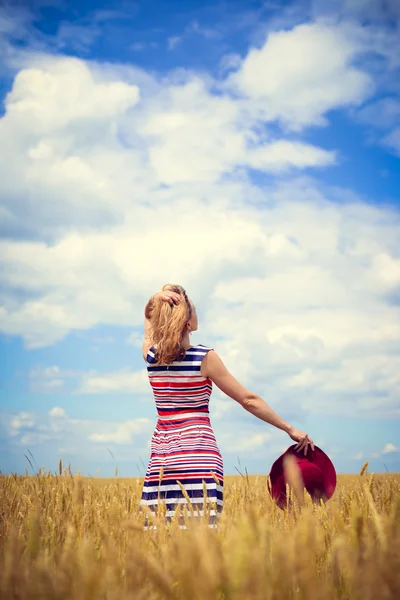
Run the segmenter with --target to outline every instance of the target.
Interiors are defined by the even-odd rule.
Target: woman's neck
[[[189,334],[185,334],[183,338],[182,339],[182,346],[185,350],[191,347],[192,345],[190,341]]]

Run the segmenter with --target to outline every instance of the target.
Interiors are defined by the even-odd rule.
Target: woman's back
[[[178,506],[187,502],[188,497],[199,516],[207,516],[210,528],[217,525],[217,515],[221,512],[223,504],[223,462],[209,418],[209,401],[212,389],[212,381],[201,375],[201,367],[203,359],[211,349],[202,345],[187,348],[185,357],[181,360],[176,360],[168,365],[157,365],[156,349],[152,346],[145,357],[150,383],[152,387],[158,413],[158,419],[151,443],[151,455],[144,483],[141,502],[156,513],[159,502],[166,502],[166,518],[170,521],[175,514]],[[181,527],[186,528],[186,519],[182,516],[179,521]]]
[[[201,376],[201,367],[202,361],[211,348],[200,344],[186,349],[186,355],[183,360],[177,360],[168,365],[156,366],[155,347],[150,348],[147,355],[146,362],[149,379],[153,392],[159,418],[176,418],[182,415],[197,413],[209,413],[209,401],[212,390],[212,380]]]

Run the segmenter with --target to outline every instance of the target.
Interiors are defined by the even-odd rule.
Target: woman
[[[279,417],[260,397],[243,387],[229,372],[216,352],[211,348],[201,345],[191,346],[189,335],[198,328],[196,309],[183,288],[179,285],[167,284],[148,301],[145,310],[144,337],[142,350],[154,396],[158,413],[158,420],[151,443],[151,455],[144,483],[141,503],[157,514],[159,505],[164,507],[166,519],[170,521],[185,505],[192,516],[208,516],[209,527],[215,527],[223,505],[223,463],[209,418],[209,401],[213,383],[223,392],[235,400],[245,409],[262,420],[286,432],[297,443],[296,450],[307,452],[309,444],[314,451],[314,444],[307,434],[296,429]],[[185,520],[180,512],[177,516],[181,527],[185,529]]]

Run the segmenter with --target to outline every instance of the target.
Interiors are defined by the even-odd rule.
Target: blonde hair
[[[192,317],[192,307],[185,290],[182,286],[174,284],[167,284],[163,286],[162,291],[169,290],[179,294],[182,298],[181,302],[173,306],[159,298],[155,297],[151,310],[150,319],[152,331],[152,338],[153,342],[156,347],[156,365],[165,364],[169,364],[175,360],[182,360],[186,356],[186,352],[182,345],[185,326]]]

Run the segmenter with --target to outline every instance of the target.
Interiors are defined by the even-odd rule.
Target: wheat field
[[[183,600],[265,600],[318,600],[343,599],[378,600],[400,598],[400,475],[390,474],[375,476],[363,471],[361,475],[339,476],[335,496],[326,505],[314,506],[306,495],[303,507],[296,504],[291,511],[282,511],[274,505],[268,493],[266,477],[226,477],[224,511],[218,531],[211,530],[202,522],[190,525],[188,530],[180,530],[176,522],[166,529],[161,519],[156,533],[143,531],[144,516],[138,509],[142,481],[138,479],[111,479],[83,478],[61,468],[59,476],[41,470],[34,476],[0,476],[0,594],[3,599],[76,600],[178,599]]]

